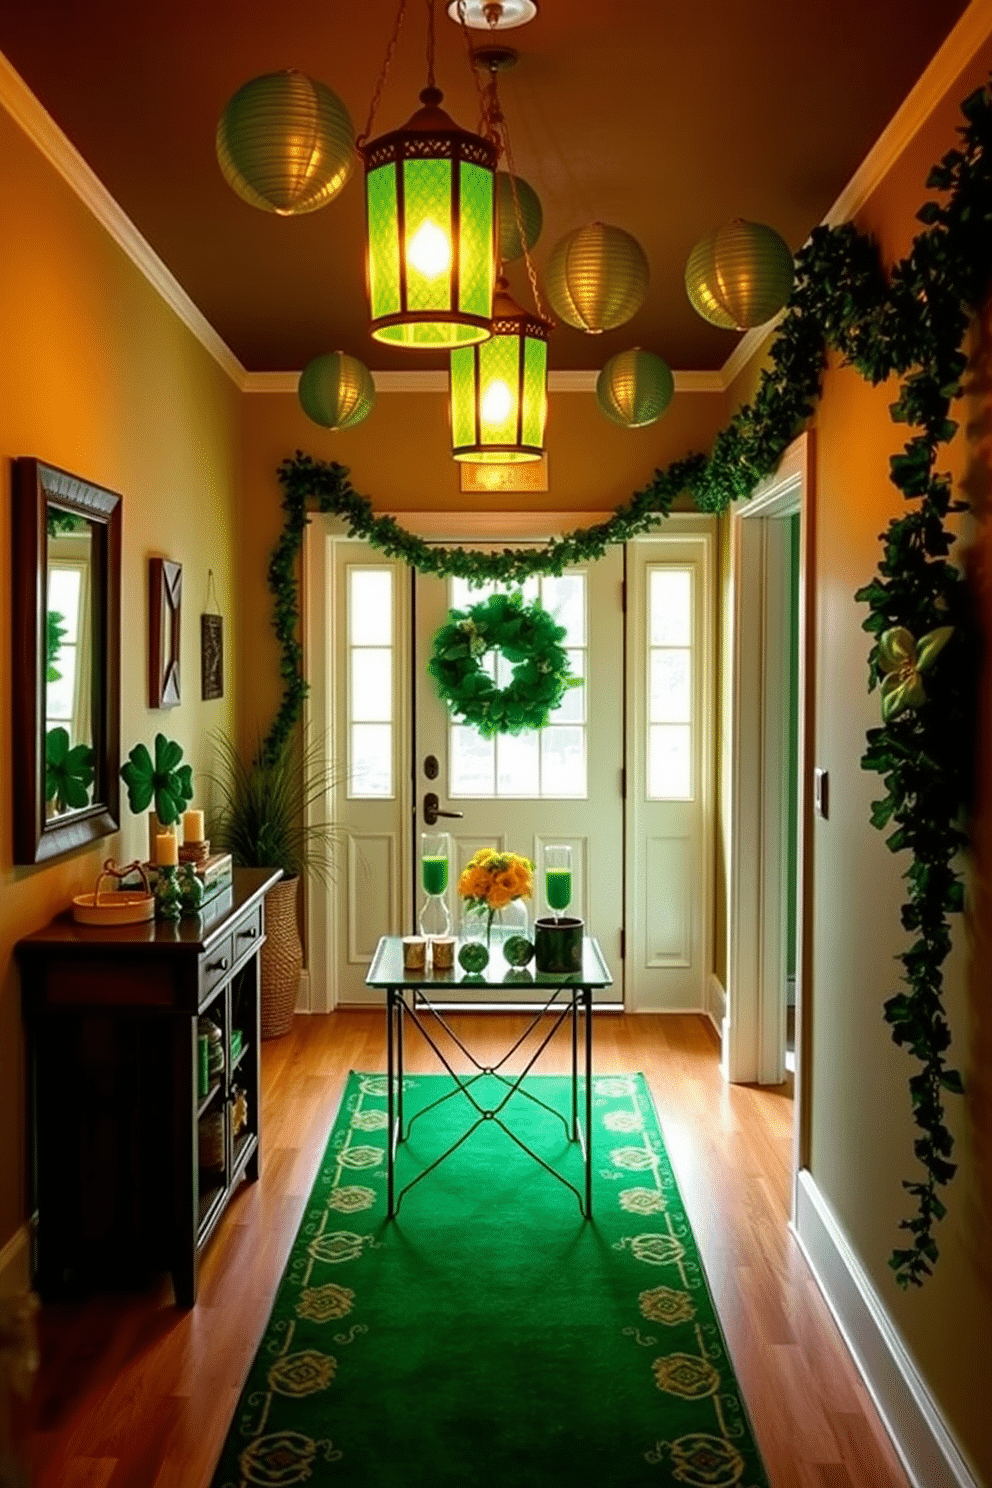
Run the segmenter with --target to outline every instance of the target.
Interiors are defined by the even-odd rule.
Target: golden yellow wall
[[[4,205],[0,250],[0,457],[3,463],[0,503],[0,896],[0,1248],[25,1220],[24,1058],[18,981],[11,949],[18,937],[44,924],[78,892],[90,888],[104,856],[126,861],[144,852],[148,827],[130,815],[122,792],[122,832],[44,869],[12,867],[10,686],[10,459],[20,455],[35,455],[123,494],[122,738],[125,750],[161,730],[182,744],[196,771],[208,764],[207,733],[213,726],[233,727],[235,692],[231,647],[238,615],[234,569],[240,403],[236,389],[8,116],[0,110],[0,198]],[[183,563],[182,705],[166,712],[147,708],[147,559],[153,554]],[[205,607],[207,568],[213,569],[227,628],[226,698],[212,703],[200,702],[199,611]]]
[[[992,1328],[992,1297],[988,1283],[989,1210],[983,1171],[976,1166],[976,1150],[985,1158],[989,1144],[987,954],[969,994],[964,924],[958,925],[957,950],[948,976],[947,1001],[954,1038],[951,1054],[975,1094],[986,1094],[981,1142],[977,1145],[964,1103],[951,1097],[948,1104],[960,1168],[946,1195],[949,1213],[938,1234],[942,1258],[924,1290],[903,1294],[896,1285],[886,1259],[899,1238],[898,1221],[912,1212],[899,1180],[917,1178],[907,1082],[917,1066],[892,1043],[881,1005],[897,986],[894,956],[906,943],[898,924],[906,860],[893,857],[869,822],[870,803],[880,792],[879,780],[859,768],[866,730],[878,723],[878,695],[866,694],[867,636],[859,629],[867,611],[852,596],[876,569],[879,534],[905,504],[887,478],[889,457],[906,439],[905,427],[892,424],[887,410],[896,395],[894,385],[872,388],[833,358],[815,420],[815,763],[830,773],[830,818],[815,821],[811,844],[813,893],[812,981],[803,1015],[812,1021],[810,1171],[901,1333],[949,1424],[984,1481],[992,1481],[987,1378],[976,1362],[987,1355]],[[909,247],[929,166],[954,145],[958,101],[987,78],[992,50],[989,44],[972,63],[858,215],[857,226],[876,235],[889,262]],[[992,768],[986,680],[983,806],[976,826],[988,864],[992,829]],[[949,461],[959,473],[977,464],[988,490],[987,451],[961,438]],[[984,368],[982,383],[960,415],[988,428],[988,376]],[[753,365],[730,393],[735,404],[749,396],[756,372]],[[989,571],[992,536],[987,528],[978,540]],[[992,640],[992,607],[984,594],[986,635]],[[975,1058],[983,1033],[985,1060]],[[988,878],[981,889],[989,912]]]
[[[251,603],[244,605],[241,641],[244,657],[252,657],[252,685],[243,689],[243,733],[249,742],[267,726],[279,702],[277,649],[272,635],[268,597],[260,598],[269,554],[281,530],[280,489],[275,473],[282,460],[300,449],[322,460],[336,460],[350,468],[352,485],[371,499],[377,511],[474,510],[485,498],[460,494],[458,470],[451,458],[446,393],[380,393],[373,415],[355,429],[334,433],[319,428],[304,416],[294,393],[247,395],[244,425],[244,502],[242,575]],[[548,423],[549,492],[531,495],[500,495],[500,509],[578,512],[610,511],[649,481],[655,468],[693,450],[707,450],[726,417],[726,401],[723,393],[677,393],[664,419],[647,429],[628,431],[611,424],[597,409],[594,393],[551,393]]]

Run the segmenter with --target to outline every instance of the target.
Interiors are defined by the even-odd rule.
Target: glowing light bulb
[[[482,418],[489,424],[501,424],[509,417],[513,406],[513,395],[506,381],[497,378],[489,383],[482,397],[480,407]]]
[[[451,245],[447,234],[438,228],[431,220],[427,218],[409,242],[407,253],[409,263],[427,280],[433,280],[449,270],[451,260]]]

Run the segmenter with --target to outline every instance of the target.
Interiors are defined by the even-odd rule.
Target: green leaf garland
[[[437,632],[426,671],[434,678],[438,693],[454,715],[473,726],[487,739],[500,734],[515,734],[544,727],[569,687],[582,684],[582,679],[571,676],[568,654],[560,644],[567,633],[539,603],[525,604],[519,591],[510,595],[499,593],[464,610],[450,610],[448,620]],[[513,664],[512,682],[501,690],[482,668],[482,657],[495,649]]]
[[[971,796],[979,647],[965,577],[950,558],[956,538],[948,520],[966,508],[937,460],[957,430],[949,406],[960,395],[966,359],[961,349],[971,316],[986,294],[992,254],[992,94],[982,87],[963,101],[960,141],[931,171],[926,186],[941,196],[927,201],[917,214],[922,227],[906,257],[886,273],[876,244],[852,225],[816,228],[796,259],[795,286],[754,397],[718,435],[709,456],[691,455],[666,467],[606,522],[570,533],[542,547],[485,551],[429,545],[389,517],[376,517],[370,502],[352,489],[345,468],[298,453],[279,468],[286,524],[268,565],[285,694],[262,751],[279,751],[300,716],[306,694],[300,642],[297,561],[309,505],[342,516],[350,534],[430,575],[513,582],[600,558],[610,544],[626,542],[658,525],[681,493],[690,492],[700,510],[721,513],[773,473],[784,451],[814,413],[829,348],[874,385],[896,375],[903,379],[890,416],[912,432],[890,464],[889,476],[908,504],[884,531],[878,573],[855,597],[867,606],[869,690],[891,675],[882,639],[897,629],[928,641],[925,697],[904,677],[907,707],[888,706],[881,727],[869,730],[862,766],[881,775],[884,792],[870,814],[893,852],[907,853],[906,896],[900,919],[912,942],[901,955],[904,987],[883,1005],[894,1039],[920,1066],[910,1081],[911,1110],[920,1135],[913,1146],[923,1177],[904,1184],[916,1212],[901,1222],[908,1241],[889,1260],[900,1286],[923,1284],[939,1254],[933,1228],[946,1212],[937,1191],[953,1177],[952,1138],[944,1119],[943,1094],[961,1094],[961,1076],[946,1063],[951,1036],[943,1006],[943,966],[951,944],[949,917],[963,908],[963,886],[958,861]],[[896,685],[888,683],[882,695],[888,704]]]

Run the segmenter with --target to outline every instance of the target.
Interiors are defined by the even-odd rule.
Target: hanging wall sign
[[[215,700],[223,697],[223,618],[218,609],[212,570],[208,570],[207,602],[208,610],[201,614],[201,695],[203,700]],[[210,611],[211,594],[213,593],[214,611]]]

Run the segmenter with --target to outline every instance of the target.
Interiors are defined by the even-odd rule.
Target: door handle
[[[426,826],[433,825],[439,817],[456,818],[464,817],[462,811],[448,811],[439,809],[439,798],[436,793],[430,792],[425,794],[423,804],[423,820]]]

